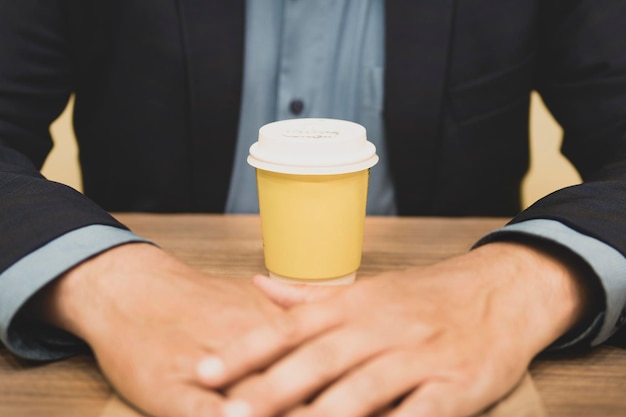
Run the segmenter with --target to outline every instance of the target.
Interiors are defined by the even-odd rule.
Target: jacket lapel
[[[441,117],[453,20],[455,0],[429,0],[395,1],[386,1],[386,45],[385,100],[384,104],[387,142],[399,214],[408,215],[427,215],[432,213],[432,201],[436,185],[441,135]]]
[[[446,77],[455,0],[415,0],[410,2],[386,0],[386,20],[385,118],[391,169],[395,184],[399,214],[430,214],[436,182],[444,86]],[[238,123],[242,82],[244,35],[244,0],[177,0],[187,59],[189,118],[193,172],[194,207],[198,210],[216,212],[223,211],[229,187]]]
[[[244,0],[177,0],[185,51],[188,88],[188,106],[190,151],[193,174],[193,196],[195,211],[223,212],[229,187],[238,126],[243,68],[244,28]]]

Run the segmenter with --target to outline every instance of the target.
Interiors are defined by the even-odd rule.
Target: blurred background
[[[526,207],[543,196],[562,187],[579,183],[580,177],[572,166],[559,152],[562,131],[548,112],[537,94],[533,92],[531,108],[531,169],[524,182],[523,191],[523,202]],[[77,148],[75,144],[73,131],[71,123],[71,111],[74,100],[70,100],[66,109],[51,127],[54,143],[54,147],[43,168],[44,175],[48,178],[68,185],[78,190],[82,190]]]

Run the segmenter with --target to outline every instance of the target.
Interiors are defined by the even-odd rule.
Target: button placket
[[[322,2],[313,4],[305,2],[297,2],[289,1],[284,4],[281,38],[279,70],[277,80],[277,115],[278,119],[305,117],[320,113],[318,106],[326,99],[328,82],[321,74],[326,74],[329,56],[333,54],[329,51],[328,32],[328,16],[336,13],[340,4]],[[313,6],[317,10],[312,13]]]

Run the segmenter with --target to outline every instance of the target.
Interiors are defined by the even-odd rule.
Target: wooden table
[[[491,416],[538,417],[544,414],[543,405],[549,417],[622,417],[626,415],[626,350],[605,346],[587,354],[536,360],[529,369],[533,379],[527,378],[511,396],[485,415]],[[137,416],[136,412],[121,403],[103,378],[91,356],[81,356],[49,364],[31,364],[13,357],[4,349],[0,349],[0,417],[116,417]],[[139,234],[153,240],[167,250],[204,272],[246,279],[255,273],[264,271],[259,221],[256,216],[165,215],[118,214],[118,218]],[[382,271],[432,263],[465,251],[482,235],[504,224],[503,219],[378,218],[367,218],[362,269],[358,276],[372,275]]]

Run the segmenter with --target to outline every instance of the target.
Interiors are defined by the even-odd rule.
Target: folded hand
[[[68,273],[51,288],[47,297],[49,316],[53,323],[82,337],[92,348],[103,372],[118,393],[140,409],[156,417],[218,416],[224,397],[214,390],[201,386],[198,380],[206,366],[205,357],[236,336],[268,322],[283,311],[248,281],[212,277],[194,270],[155,247],[147,244],[130,244],[113,249],[82,264]]]
[[[567,330],[580,316],[582,295],[569,270],[546,254],[518,244],[497,243],[485,246],[460,257],[429,267],[385,274],[369,279],[358,280],[354,286],[339,288],[282,285],[264,278],[256,278],[256,283],[272,298],[290,309],[289,313],[219,349],[212,362],[215,366],[201,379],[206,386],[230,386],[224,412],[228,417],[313,416],[369,416],[374,414],[397,417],[448,417],[473,415],[505,395],[519,381],[533,356]]]

